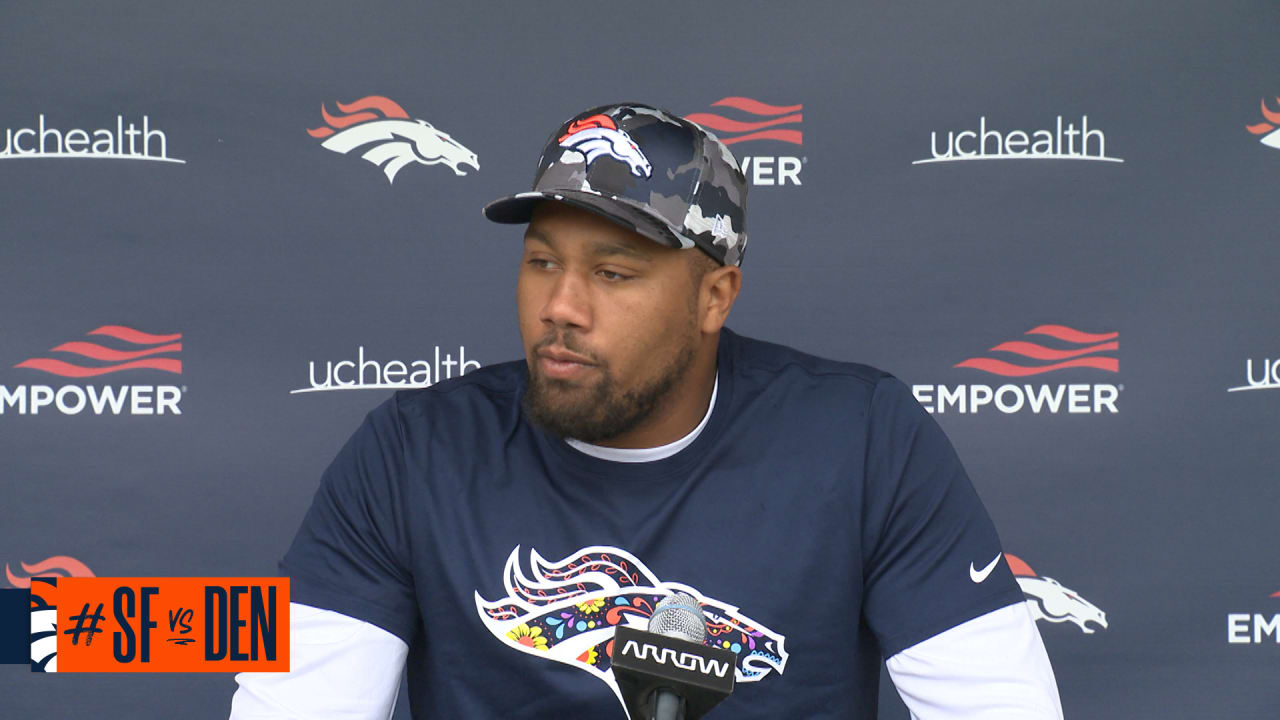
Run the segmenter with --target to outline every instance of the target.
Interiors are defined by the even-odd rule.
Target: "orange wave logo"
[[[179,374],[183,371],[181,360],[172,356],[182,350],[181,333],[161,335],[146,333],[126,326],[106,325],[91,331],[87,335],[110,338],[120,346],[116,348],[90,341],[72,341],[51,348],[49,352],[58,352],[77,357],[75,362],[54,358],[38,357],[25,360],[13,367],[37,370],[62,377],[81,378],[97,376],[132,369],[150,369]],[[103,365],[78,364],[84,362],[80,358],[107,363]]]
[[[798,128],[803,120],[803,104],[778,106],[745,97],[729,96],[712,103],[712,107],[727,108],[737,111],[738,118],[714,112],[704,112],[687,115],[685,119],[703,126],[715,132],[721,141],[726,145],[755,140],[773,140],[798,145],[803,144],[803,132]]]
[[[1024,334],[1045,337],[1058,341],[1061,347],[1053,347],[1037,342],[1014,340],[998,344],[989,350],[1015,356],[1019,363],[991,357],[975,357],[964,360],[954,366],[974,369],[1005,377],[1024,377],[1070,368],[1089,368],[1118,373],[1118,358],[1108,355],[1119,349],[1118,332],[1090,333],[1060,325],[1040,325]]]

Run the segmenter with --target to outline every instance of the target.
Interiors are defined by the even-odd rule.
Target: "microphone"
[[[737,655],[728,650],[704,645],[706,634],[706,619],[696,599],[687,593],[678,592],[658,602],[646,631],[619,625],[615,630],[614,651],[611,666],[631,720],[698,720],[733,691]]]

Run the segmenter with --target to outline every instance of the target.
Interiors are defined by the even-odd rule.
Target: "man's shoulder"
[[[881,369],[863,363],[826,358],[785,345],[732,333],[730,337],[737,372],[746,377],[759,376],[772,377],[775,382],[791,379],[802,381],[826,391],[834,391],[842,387],[854,392],[872,393],[880,384],[901,384],[893,375]]]
[[[444,380],[425,387],[397,391],[385,404],[404,417],[429,419],[434,416],[448,416],[451,421],[457,421],[461,416],[469,413],[489,411],[503,411],[518,407],[520,395],[526,383],[525,360],[515,360],[490,365],[475,369],[461,376]]]

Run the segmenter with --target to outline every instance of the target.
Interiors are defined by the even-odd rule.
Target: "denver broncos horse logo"
[[[534,550],[530,550],[532,579],[526,577],[519,563],[520,547],[516,547],[508,558],[502,577],[507,596],[488,602],[477,591],[474,598],[480,618],[493,635],[513,649],[582,669],[604,682],[623,701],[611,669],[615,625],[623,625],[644,629],[659,600],[680,590],[696,597],[707,618],[707,645],[729,649],[736,654],[735,676],[738,683],[758,681],[774,670],[783,673],[787,658],[782,636],[738,612],[738,608],[701,594],[697,589],[678,583],[660,581],[645,565],[627,551],[607,546],[589,546],[559,561],[550,564]]]
[[[6,562],[4,569],[5,577],[13,588],[30,588],[30,641],[32,670],[38,672],[57,672],[57,608],[49,600],[55,597],[57,577],[95,577],[94,573],[86,564],[71,556],[52,556],[36,563],[19,563],[26,576],[16,574]]]
[[[577,120],[570,124],[566,131],[558,140],[560,146],[583,154],[588,166],[598,157],[606,154],[629,166],[631,173],[639,177],[647,178],[651,175],[652,167],[646,156],[642,153],[638,146],[625,131],[619,129],[613,119],[602,113]]]
[[[53,597],[56,581],[30,583],[30,628],[31,664],[33,672],[57,672],[57,608],[48,601],[47,597]]]
[[[382,169],[391,183],[399,171],[410,163],[416,162],[427,165],[446,164],[459,176],[467,174],[459,167],[465,164],[479,170],[477,155],[422,119],[411,119],[402,107],[387,97],[369,96],[348,104],[336,103],[343,115],[332,116],[322,103],[322,115],[328,127],[309,129],[307,133],[316,138],[326,138],[322,144],[326,149],[344,154],[365,146],[372,146],[360,156]]]
[[[1027,603],[1035,620],[1043,619],[1053,623],[1071,622],[1077,624],[1086,635],[1096,632],[1088,623],[1093,623],[1105,630],[1108,626],[1105,613],[1070,589],[1062,585],[1053,578],[1037,575],[1026,562],[1016,556],[1005,553],[1005,557],[1016,580],[1027,598]]]

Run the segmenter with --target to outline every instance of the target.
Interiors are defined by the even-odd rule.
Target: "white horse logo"
[[[1006,558],[1017,582],[1027,598],[1026,602],[1035,620],[1044,620],[1055,623],[1070,622],[1078,625],[1084,634],[1093,634],[1096,630],[1090,622],[1105,630],[1108,626],[1106,614],[1100,609],[1051,577],[1037,575],[1026,563],[1016,556],[1005,554]]]
[[[597,158],[603,155],[607,155],[629,166],[631,173],[639,177],[646,178],[651,176],[652,166],[639,147],[626,132],[618,128],[615,122],[606,115],[599,114],[580,119],[572,123],[558,141],[560,146],[584,154],[588,167]]]
[[[445,164],[459,176],[468,174],[460,167],[466,165],[479,170],[477,155],[423,119],[413,119],[395,102],[380,96],[370,96],[349,104],[337,103],[342,115],[331,115],[322,104],[322,112],[327,126],[307,131],[315,138],[325,138],[322,146],[329,150],[345,154],[367,146],[361,157],[382,169],[391,183],[400,170],[414,162],[426,165]]]
[[[701,594],[697,589],[678,583],[660,581],[641,561],[625,550],[607,546],[589,546],[556,562],[547,562],[533,549],[528,553],[533,577],[527,577],[521,565],[518,545],[508,558],[503,573],[504,596],[490,602],[475,592],[475,602],[479,617],[492,635],[514,650],[582,669],[605,683],[623,701],[611,668],[612,653],[622,651],[612,646],[616,625],[645,629],[658,601],[676,592],[685,592],[696,598],[707,620],[707,644],[732,651],[737,657],[734,669],[736,683],[758,681],[775,671],[782,674],[788,656],[783,646],[785,638],[739,612],[738,608]]]

